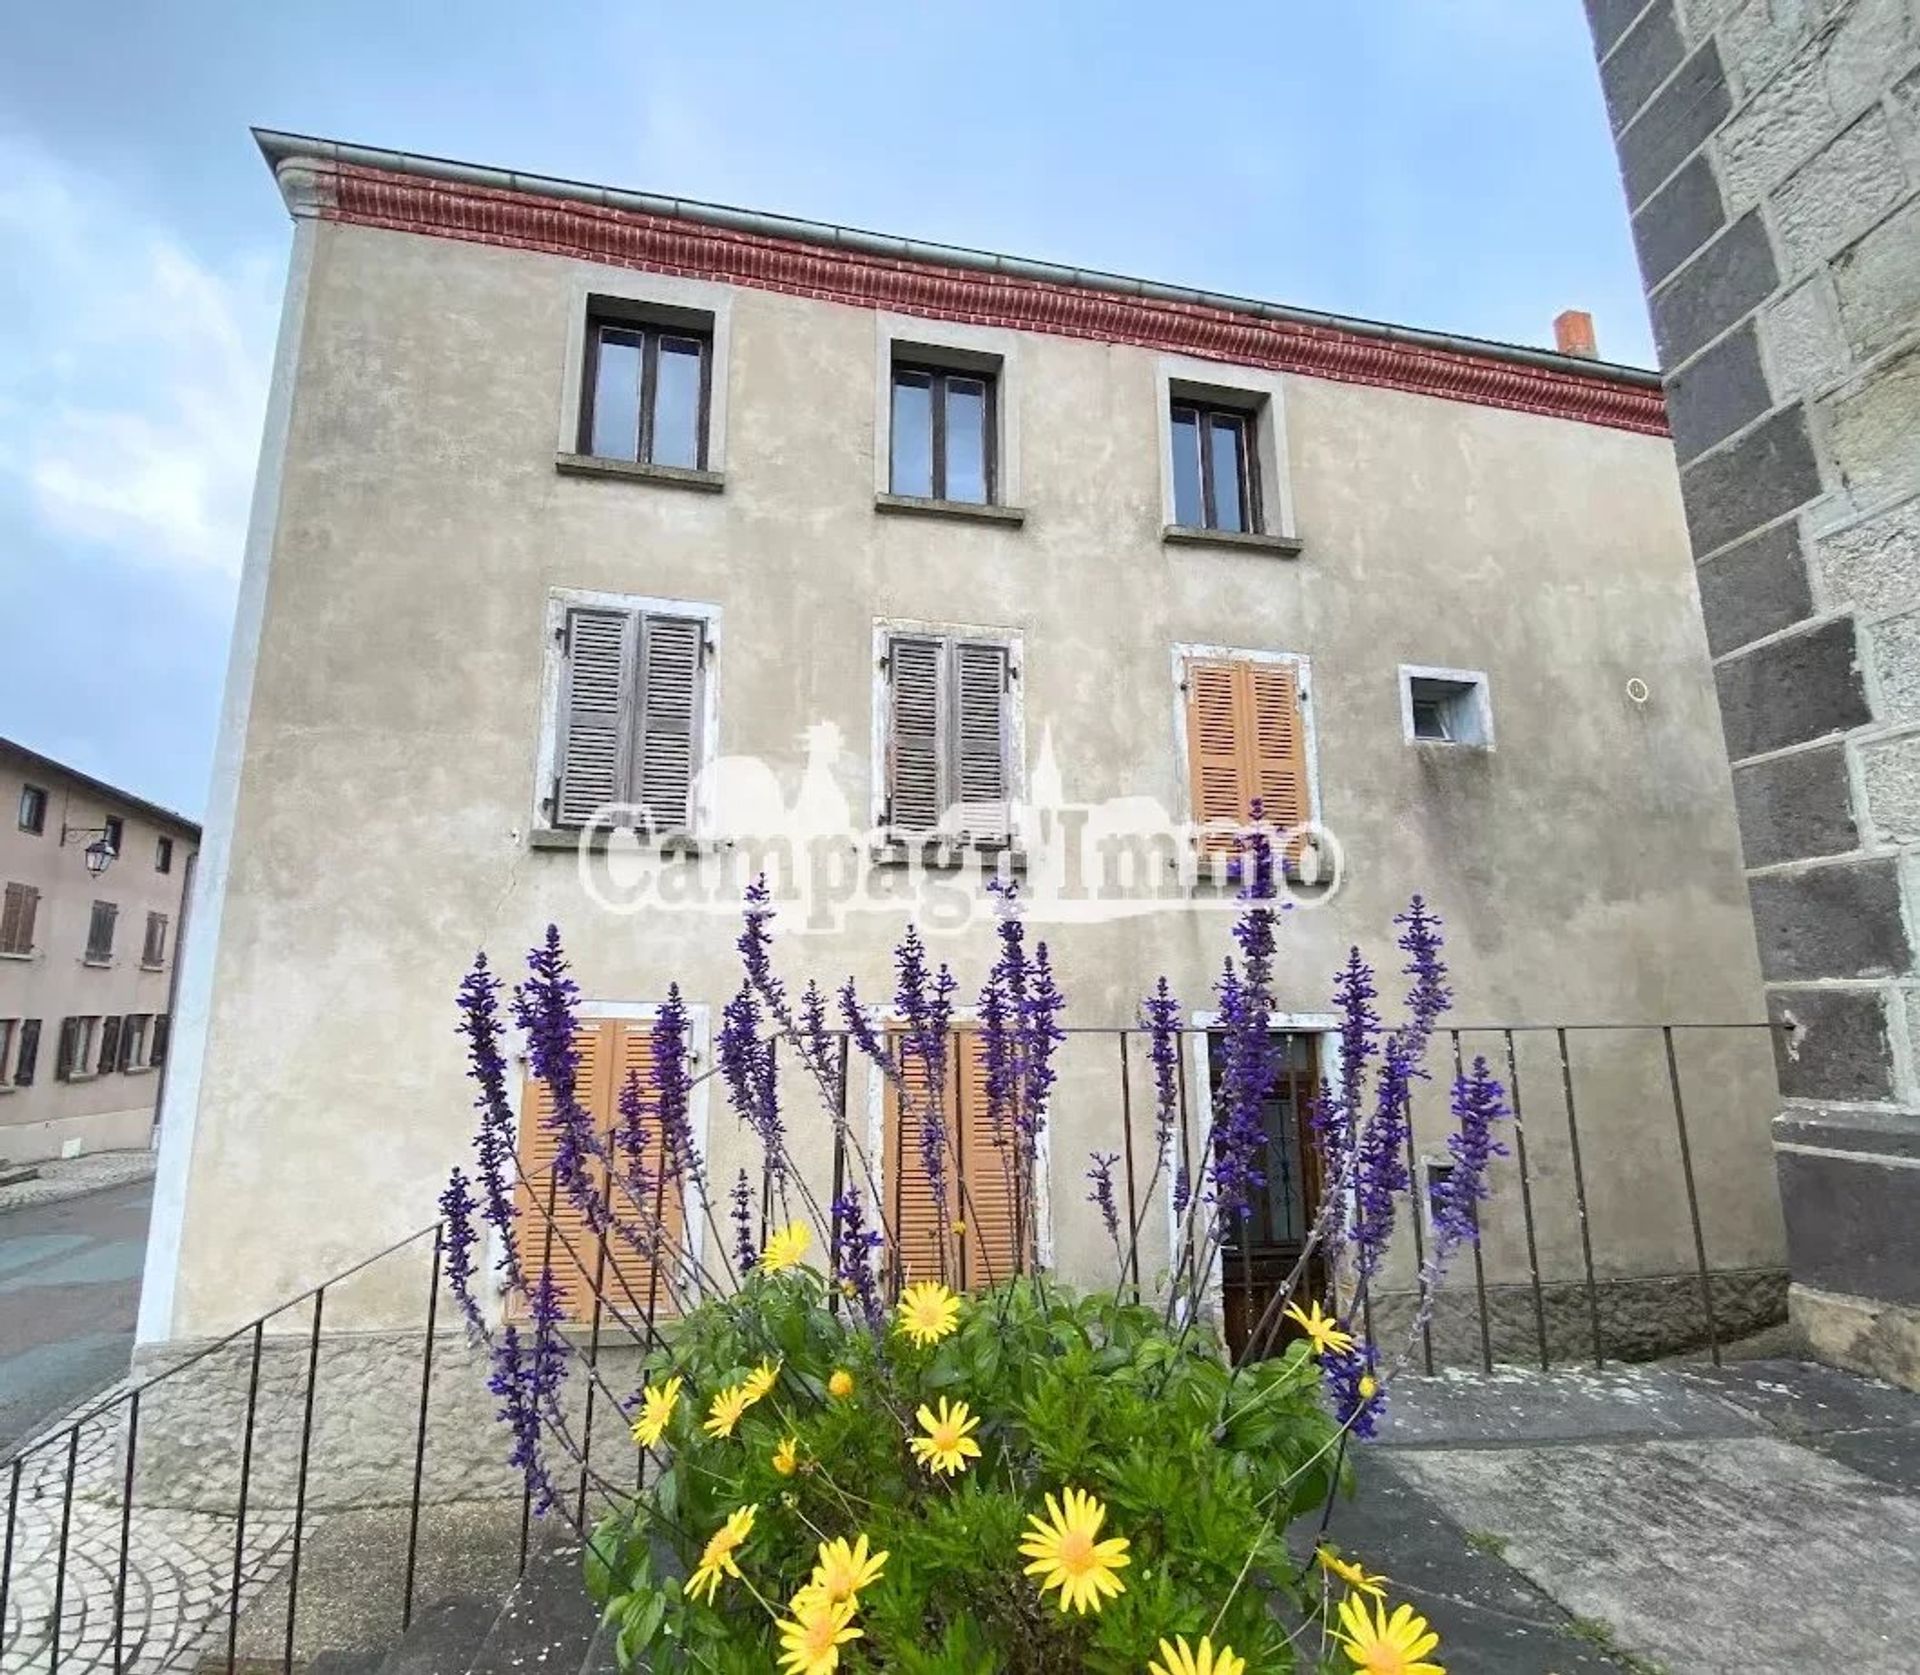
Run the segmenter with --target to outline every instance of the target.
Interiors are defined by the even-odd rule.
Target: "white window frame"
[[[1305,653],[1266,651],[1196,643],[1176,643],[1171,650],[1171,688],[1178,783],[1175,805],[1189,826],[1195,821],[1192,793],[1191,755],[1188,738],[1188,695],[1185,689],[1186,664],[1190,661],[1235,661],[1293,668],[1303,724],[1303,743],[1308,781],[1310,826],[1325,825],[1318,757],[1315,707],[1312,701],[1312,662]]]
[[[566,663],[562,647],[569,611],[576,608],[647,612],[697,619],[702,623],[705,641],[698,743],[691,770],[691,836],[709,837],[714,831],[714,774],[710,771],[719,754],[720,672],[722,641],[722,608],[714,604],[593,590],[549,589],[545,617],[538,734],[528,831],[545,836],[573,839],[583,835],[577,828],[556,825],[548,808],[558,770],[558,726]]]
[[[1404,741],[1410,745],[1457,749],[1492,750],[1495,745],[1494,720],[1491,706],[1489,678],[1485,672],[1430,666],[1401,664],[1398,673],[1400,707]],[[1472,739],[1435,739],[1419,736],[1415,730],[1413,685],[1416,680],[1435,680],[1469,688],[1473,710],[1478,722],[1480,737]]]
[[[1051,1181],[1051,1098],[1040,1119],[1035,1140],[1033,1226],[1036,1263],[1041,1270],[1052,1271],[1055,1251]],[[885,1166],[885,1108],[886,1072],[865,1054],[860,1055],[867,1074],[867,1122],[866,1149],[874,1183],[882,1195],[874,1223],[885,1234],[888,1185]],[[904,1025],[907,1020],[896,1008],[863,1008],[868,1024],[884,1041],[887,1030]],[[979,1025],[978,1006],[956,1006],[952,1013],[952,1025]],[[869,1185],[863,1174],[854,1182],[865,1192]],[[995,1275],[994,1284],[1010,1276]]]
[[[875,417],[874,477],[876,497],[891,497],[891,438],[893,370],[896,363],[929,364],[958,371],[990,370],[995,380],[995,495],[985,506],[1017,510],[1023,507],[1019,415],[1020,335],[1010,330],[880,312],[876,319]]]
[[[696,1070],[689,1096],[688,1119],[692,1142],[707,1174],[711,1171],[710,1101],[713,1078],[696,1073],[709,1062],[710,1012],[705,1003],[686,1003],[689,1066]],[[653,1023],[662,1009],[658,1003],[584,999],[575,1004],[576,1018],[583,1023],[607,1020]],[[516,1029],[509,1033],[509,1062],[518,1079],[514,1110],[514,1144],[516,1161],[528,1113],[530,1086],[529,1054],[524,1034]],[[689,1175],[683,1182],[683,1223],[695,1268],[705,1261],[706,1218],[698,1187]],[[493,1325],[504,1319],[506,1286],[502,1269],[504,1242],[500,1230],[489,1226],[486,1244],[491,1282],[487,1292]]]
[[[1199,529],[1176,521],[1171,408],[1179,400],[1239,408],[1253,417],[1254,463],[1258,476],[1261,525],[1253,534],[1287,540],[1297,539],[1294,496],[1289,472],[1284,373],[1164,354],[1157,358],[1154,368],[1159,467],[1162,495],[1162,525],[1168,528]],[[1231,532],[1201,531],[1230,538]]]
[[[1188,1113],[1189,1136],[1195,1148],[1195,1155],[1184,1159],[1188,1167],[1191,1193],[1195,1198],[1205,1190],[1204,1171],[1211,1112],[1208,1048],[1212,1033],[1224,1029],[1224,1015],[1216,1010],[1196,1010],[1189,1014],[1186,1040],[1188,1089],[1198,1091],[1198,1105],[1190,1101]],[[1310,1034],[1317,1037],[1321,1080],[1336,1087],[1341,1079],[1340,1020],[1336,1014],[1275,1012],[1269,1016],[1269,1034]],[[1180,1162],[1180,1137],[1177,1125],[1174,1137],[1175,1155],[1167,1172],[1164,1200],[1167,1219],[1169,1267],[1176,1249],[1181,1217],[1175,1212],[1174,1189]],[[1212,1320],[1224,1323],[1223,1247],[1214,1250],[1205,1293]],[[1350,1212],[1353,1200],[1350,1182],[1347,1195]]]
[[[632,307],[640,318],[649,310],[696,312],[710,317],[707,429],[704,473],[717,476],[725,471],[733,288],[710,282],[577,264],[569,290],[567,338],[555,454],[572,458],[580,456],[588,319],[603,305]]]
[[[1025,663],[1023,632],[1014,628],[876,617],[873,628],[869,830],[878,840],[887,840],[887,751],[891,718],[891,679],[886,664],[892,639],[902,636],[940,637],[979,641],[1003,646],[1008,656],[1010,759],[1007,766],[1008,849],[1015,854],[1025,854],[1027,833],[1027,758],[1024,703]],[[920,841],[937,849],[943,841],[959,853],[995,856],[1002,850],[940,839],[937,835]]]

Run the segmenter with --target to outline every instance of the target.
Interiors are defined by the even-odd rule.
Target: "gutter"
[[[749,234],[847,250],[884,259],[947,266],[1093,292],[1210,309],[1480,359],[1493,359],[1581,378],[1658,391],[1663,387],[1659,372],[1530,347],[1340,315],[1125,276],[676,197],[658,195],[257,128],[253,136],[275,177],[284,163],[307,160],[362,167],[490,189],[579,202],[602,208],[672,218]]]

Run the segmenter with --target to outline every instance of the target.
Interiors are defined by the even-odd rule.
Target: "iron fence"
[[[481,1354],[439,1314],[445,1228],[429,1224],[262,1315],[112,1390],[0,1461],[6,1520],[0,1551],[0,1673],[300,1669],[344,1633],[361,1650],[399,1636],[452,1582],[473,1589],[472,1544],[486,1548],[485,1574],[504,1596],[541,1537],[525,1485],[505,1468]],[[1525,1360],[1543,1367],[1693,1350],[1718,1361],[1730,1336],[1778,1317],[1784,1291],[1765,1137],[1774,1084],[1768,1024],[1460,1025],[1437,1038],[1455,1065],[1482,1054],[1506,1083],[1513,1116],[1464,1283],[1432,1317],[1415,1320],[1413,1279],[1428,1256],[1423,1215],[1407,1214],[1365,1307],[1369,1334],[1403,1333],[1419,1371]],[[1119,1248],[1118,1283],[1155,1295],[1180,1259],[1173,1217],[1160,1206],[1180,1161],[1197,1171],[1208,1141],[1208,1030],[1182,1031],[1172,1159],[1160,1154],[1143,1029],[1070,1030],[1050,1121],[1050,1164],[1015,1259],[1089,1270],[1106,1234],[1079,1192],[1075,1146],[1090,1138],[1116,1155],[1118,1208],[1131,1237]],[[609,1332],[599,1286],[572,1337],[588,1373],[579,1416],[585,1443],[573,1509],[584,1518],[593,1460],[638,1479],[645,1462],[604,1412],[639,1359],[635,1344]],[[1445,1075],[1436,1075],[1418,1100],[1406,1163],[1421,1192],[1445,1121]],[[1226,1315],[1240,1286],[1243,1321],[1258,1315],[1259,1251],[1246,1239],[1225,1252],[1214,1296]],[[843,1103],[823,1165],[837,1192],[860,1171],[858,1111]],[[337,1629],[342,1553],[359,1582],[351,1631]],[[776,1212],[777,1184],[763,1173],[758,1210],[763,1229]],[[665,1324],[655,1296],[644,1306],[644,1338]],[[368,1591],[369,1556],[391,1587]]]

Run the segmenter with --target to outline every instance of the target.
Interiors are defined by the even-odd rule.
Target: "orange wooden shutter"
[[[957,1033],[958,1050],[946,1070],[943,1104],[947,1129],[945,1210],[937,1206],[922,1155],[925,1071],[910,1059],[900,1075],[909,1095],[904,1115],[899,1090],[890,1077],[886,1086],[884,1163],[888,1218],[894,1230],[907,1284],[941,1278],[944,1247],[946,1281],[957,1289],[980,1289],[1009,1277],[1015,1271],[1015,1185],[1006,1150],[994,1144],[987,1110],[985,1048],[978,1030]],[[897,1055],[904,1035],[895,1031],[888,1036]],[[1030,1212],[1023,1223],[1029,1244],[1032,1236]],[[956,1223],[965,1230],[957,1236],[951,1230]]]
[[[653,1259],[616,1232],[609,1259],[610,1276],[605,1296],[627,1316],[648,1308],[658,1317],[676,1312],[675,1286],[684,1294],[691,1282],[683,1264],[672,1254],[684,1248],[685,1220],[684,1180],[678,1172],[669,1177],[663,1173],[664,1147],[658,1121],[657,1099],[652,1088],[652,1025],[638,1021],[620,1023],[613,1086],[613,1127],[619,1124],[618,1095],[631,1077],[639,1085],[646,1138],[643,1160],[650,1194],[643,1206],[636,1206],[625,1189],[616,1188],[613,1197],[614,1209],[624,1223],[645,1234],[658,1221],[662,1242],[659,1280],[655,1283]]]
[[[1194,660],[1187,664],[1187,713],[1192,812],[1195,823],[1247,821],[1257,796],[1266,822],[1284,830],[1312,818],[1297,671],[1290,664]],[[1203,842],[1207,852],[1230,852],[1232,841],[1222,835]]]

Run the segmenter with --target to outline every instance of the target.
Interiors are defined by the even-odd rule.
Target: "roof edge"
[[[104,799],[110,799],[159,823],[192,833],[196,841],[202,836],[202,827],[199,823],[173,810],[127,791],[5,736],[0,736],[0,756],[9,754],[26,759],[29,766],[73,780]]]
[[[677,197],[635,191],[256,127],[251,131],[293,214],[310,213],[281,169],[287,164],[308,161],[373,169],[455,184],[583,203],[599,208],[666,217],[767,238],[782,239],[896,261],[926,263],[1111,295],[1215,310],[1317,330],[1337,331],[1390,344],[1515,364],[1636,389],[1660,390],[1663,384],[1657,371],[1521,345],[1331,313],[1143,279]]]

